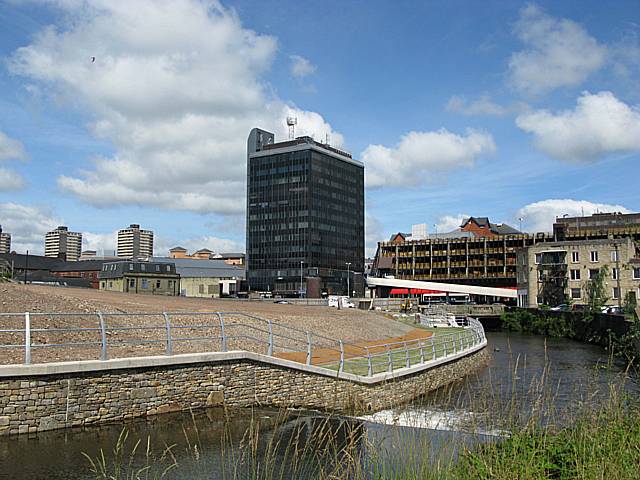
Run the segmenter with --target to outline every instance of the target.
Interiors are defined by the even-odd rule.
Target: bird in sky
[[[93,56],[90,58],[92,59],[92,63],[94,63],[96,59],[96,58],[97,57]]]

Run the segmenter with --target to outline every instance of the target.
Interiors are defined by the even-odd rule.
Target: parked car
[[[278,299],[280,300],[276,300],[272,303],[279,304],[290,304],[290,302],[286,300],[282,299]]]
[[[615,315],[619,315],[623,313],[622,308],[618,306],[604,306],[601,311],[606,314]]]
[[[571,306],[571,310],[574,311],[586,311],[587,309],[587,305],[585,304],[574,304]]]
[[[551,311],[570,311],[571,309],[571,305],[567,304],[561,304],[550,308]]]

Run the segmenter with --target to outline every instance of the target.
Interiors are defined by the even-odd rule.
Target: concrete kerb
[[[459,359],[479,351],[486,347],[488,341],[484,339],[481,343],[457,353],[409,367],[395,369],[393,372],[384,372],[369,376],[361,376],[350,373],[337,371],[313,365],[308,365],[293,361],[242,350],[225,352],[182,354],[166,356],[157,356],[135,357],[106,360],[73,361],[23,365],[0,365],[0,380],[19,377],[23,378],[82,373],[96,373],[119,370],[144,369],[159,367],[180,367],[189,365],[222,363],[232,361],[250,361],[292,369],[340,380],[344,380],[363,385],[372,385],[412,375]]]

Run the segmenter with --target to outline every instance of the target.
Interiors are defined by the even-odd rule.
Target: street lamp
[[[519,228],[521,234],[522,232],[522,224],[523,218],[521,217],[519,217]]]
[[[346,262],[347,268],[347,296],[350,297],[350,268],[351,262]]]
[[[303,267],[304,261],[301,260],[300,263],[300,293],[299,291],[300,298],[302,298],[303,286]]]

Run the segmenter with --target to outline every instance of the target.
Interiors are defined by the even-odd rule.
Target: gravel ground
[[[225,333],[230,337],[226,348],[251,350],[265,353],[268,336],[267,323],[262,320],[244,317],[239,313],[245,313],[304,331],[310,331],[315,347],[336,348],[337,344],[318,337],[340,338],[346,342],[362,342],[401,336],[412,330],[412,327],[390,319],[379,313],[352,309],[342,310],[327,307],[275,304],[271,302],[218,299],[202,299],[109,292],[87,289],[0,283],[0,312],[17,313],[32,312],[32,343],[39,345],[89,342],[93,344],[59,347],[33,348],[32,363],[98,358],[100,351],[100,330],[96,312],[119,315],[105,315],[109,358],[164,354],[166,346],[165,320],[161,315],[140,316],[135,313],[182,312],[202,312],[199,316],[183,314],[170,317],[173,328],[174,353],[185,353],[222,350],[218,317],[204,312],[225,312]],[[306,350],[306,334],[274,325],[275,353]],[[0,364],[21,363],[25,353],[22,348],[0,348]],[[0,329],[24,329],[24,317],[0,317]],[[0,333],[0,345],[24,344],[24,333]],[[84,332],[56,332],[51,329],[95,328]],[[71,316],[39,315],[38,313],[75,313],[83,315]],[[179,339],[195,337],[202,339],[197,341]],[[142,344],[129,343],[140,340],[147,342]]]

